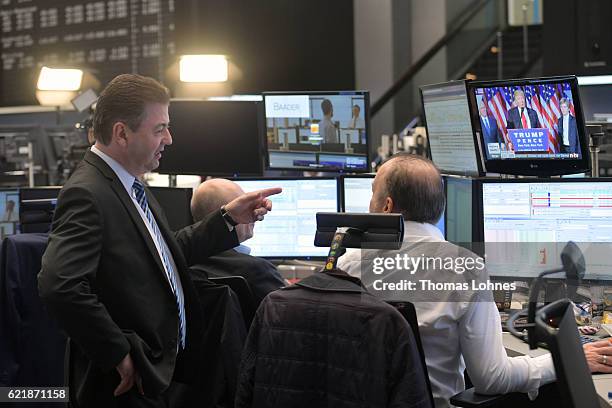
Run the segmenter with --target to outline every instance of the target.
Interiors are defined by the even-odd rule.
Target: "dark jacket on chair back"
[[[431,407],[421,363],[410,326],[396,310],[367,292],[357,279],[341,274],[318,273],[292,286],[273,292],[264,299],[251,326],[243,356],[236,400],[236,408],[249,407],[332,407],[337,408],[362,407]]]

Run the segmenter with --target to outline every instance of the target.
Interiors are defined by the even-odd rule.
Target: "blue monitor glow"
[[[485,245],[488,255],[497,244],[504,247],[504,256],[509,258],[512,244],[529,243],[529,247],[540,251],[537,263],[516,265],[526,256],[514,257],[512,263],[497,262],[494,266],[487,265],[490,274],[497,276],[520,276],[532,278],[544,269],[556,266],[549,263],[558,261],[558,252],[567,241],[574,241],[583,250],[587,264],[585,279],[599,279],[612,280],[612,275],[609,254],[612,243],[612,180],[594,179],[561,179],[555,182],[548,179],[529,179],[504,181],[482,180],[482,226]],[[514,245],[525,253],[527,246]]]
[[[253,238],[243,243],[251,249],[251,255],[270,258],[325,258],[330,249],[313,246],[316,229],[316,212],[338,212],[337,182],[335,178],[296,178],[292,179],[268,179],[234,180],[245,192],[271,187],[283,187],[283,193],[269,197],[273,204],[273,210],[265,216],[263,221],[255,223],[254,234]]]
[[[7,236],[15,234],[19,232],[19,191],[16,189],[0,189],[0,240]]]
[[[265,128],[267,152],[267,164],[269,169],[307,170],[348,172],[365,172],[369,170],[368,150],[369,128],[369,91],[330,91],[328,92],[267,92],[263,94],[265,114]]]
[[[375,175],[365,175],[361,176],[342,176],[342,208],[344,212],[359,213],[369,213],[369,205],[372,195],[372,182]],[[438,222],[435,226],[445,235],[445,215],[443,214]]]

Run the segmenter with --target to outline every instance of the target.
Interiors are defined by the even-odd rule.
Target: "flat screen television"
[[[369,91],[329,91],[327,92],[267,92],[263,94],[265,117],[265,140],[267,151],[267,165],[269,169],[326,171],[339,172],[368,172],[370,167],[368,158],[369,144]]]
[[[473,128],[486,172],[521,175],[551,175],[572,174],[589,171],[590,164],[586,131],[576,76],[555,77],[494,81],[480,81],[468,82],[468,92],[470,103]]]
[[[165,147],[157,172],[165,174],[183,174],[229,176],[250,176],[261,175],[263,171],[263,153],[261,139],[260,112],[261,102],[240,100],[171,100],[169,107],[170,127],[173,143]]]

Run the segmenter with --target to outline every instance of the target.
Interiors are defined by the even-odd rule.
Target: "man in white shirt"
[[[359,105],[354,105],[352,108],[352,116],[350,120],[349,121],[348,128],[351,129],[363,129],[365,126],[364,120],[360,116],[360,111],[361,109]]]
[[[494,301],[452,302],[441,299],[436,301],[414,302],[429,375],[437,408],[450,406],[449,398],[465,389],[463,373],[466,368],[477,392],[487,394],[515,392],[528,392],[534,396],[540,386],[555,380],[555,372],[550,355],[533,358],[527,356],[508,358],[503,345],[500,318]],[[380,168],[372,184],[373,193],[368,210],[372,213],[402,213],[405,220],[404,243],[427,242],[442,243],[449,248],[454,245],[445,242],[442,233],[434,226],[444,212],[445,202],[443,182],[439,172],[432,162],[419,156],[401,155],[391,159]],[[606,341],[585,348],[591,371],[612,372],[612,368],[602,356],[612,354],[612,348]],[[350,250],[338,261],[338,267],[353,276],[361,277],[361,254],[359,250]],[[441,282],[450,276],[429,276]],[[410,301],[412,296],[409,292],[405,300]]]

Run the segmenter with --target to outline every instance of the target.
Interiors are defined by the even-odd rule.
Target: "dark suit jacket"
[[[518,107],[515,107],[508,110],[507,129],[521,129],[523,128]],[[526,112],[530,120],[532,128],[541,128],[537,113],[533,109],[525,107]]]
[[[480,119],[482,131],[484,136],[485,144],[492,143],[500,143],[500,144],[504,143],[503,139],[499,131],[495,117],[489,115],[487,116],[489,126],[488,131],[484,124],[482,117],[479,117]]]
[[[579,153],[579,147],[577,131],[577,126],[575,117],[569,114],[569,126],[568,133],[569,145],[567,146],[563,144],[563,115],[558,120],[557,126],[558,132],[557,138],[561,153]]]
[[[205,271],[210,278],[218,277],[237,276],[243,276],[247,281],[258,305],[267,294],[280,288],[285,286],[285,282],[275,266],[267,260],[238,252],[234,248],[208,258],[203,262],[194,267]]]
[[[188,274],[188,265],[201,261],[207,256],[237,245],[236,233],[229,231],[219,212],[176,233],[171,232],[162,210],[152,194],[147,194],[149,205],[175,261],[184,291],[187,326],[186,348],[177,355],[178,329],[178,314],[175,298],[163,270],[163,265],[150,235],[133,202],[113,170],[98,156],[89,151],[60,193],[47,249],[42,259],[42,269],[38,277],[40,294],[50,310],[71,338],[70,369],[70,383],[71,401],[81,406],[113,407],[116,401],[112,393],[120,380],[115,368],[129,351],[142,378],[145,395],[155,396],[164,391],[173,378],[187,383],[195,368],[189,363],[195,361],[202,332],[202,319],[193,285]]]

